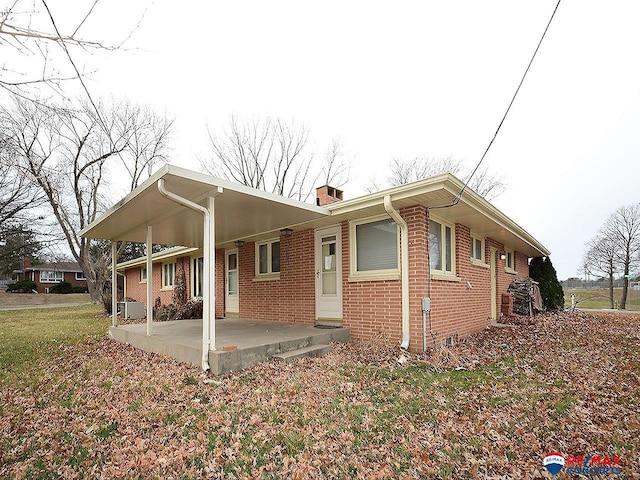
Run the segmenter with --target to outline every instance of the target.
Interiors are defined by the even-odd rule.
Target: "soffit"
[[[158,244],[203,247],[203,214],[185,207],[163,196],[157,188],[157,181],[163,177],[167,190],[200,205],[205,206],[209,196],[215,196],[215,242],[217,246],[232,245],[235,239],[250,239],[268,232],[279,232],[283,228],[330,215],[326,209],[285,198],[177,167],[165,166],[80,233],[84,237],[137,242],[145,242],[147,224],[152,226],[153,243]]]

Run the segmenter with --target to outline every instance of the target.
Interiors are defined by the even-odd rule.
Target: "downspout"
[[[408,227],[406,222],[401,216],[398,211],[394,208],[389,195],[385,195],[384,200],[384,208],[389,215],[397,224],[400,228],[401,236],[401,288],[402,322],[402,339],[401,348],[405,350],[409,349],[410,337],[410,330],[409,289],[409,256]]]
[[[211,212],[206,208],[167,190],[164,185],[164,179],[160,178],[157,185],[160,194],[169,199],[188,208],[202,213],[204,217],[204,236],[203,245],[204,263],[203,267],[205,280],[203,287],[203,324],[202,363],[202,369],[207,372],[210,368],[209,361],[210,337],[209,324],[210,326],[210,282],[208,281],[210,268],[210,247],[211,239],[209,237],[211,217]]]

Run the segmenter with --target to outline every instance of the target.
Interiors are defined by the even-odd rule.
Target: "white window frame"
[[[274,280],[280,278],[280,272],[282,268],[281,255],[282,248],[281,239],[277,237],[255,243],[255,280]],[[277,272],[272,271],[273,257],[272,258],[273,253],[272,248],[275,243],[280,243],[280,258],[278,259],[279,269]],[[267,248],[267,272],[260,272],[260,247],[265,245]]]
[[[394,223],[396,222],[387,215],[383,214],[376,216],[349,222],[350,273],[348,281],[395,280],[400,279],[400,230],[396,223],[396,249],[397,253],[396,264],[396,268],[375,270],[357,271],[357,226],[387,220]]]
[[[86,280],[86,275],[85,277],[84,272],[75,272],[75,280],[80,281],[82,281]]]
[[[162,264],[162,286],[161,290],[173,290],[175,282],[176,270],[176,262],[166,262]],[[170,285],[168,282],[167,273],[166,269],[172,267],[172,276]]]
[[[148,279],[147,270],[145,266],[141,266],[143,267],[140,267],[140,283],[147,283],[147,277]]]
[[[475,265],[482,266],[486,266],[485,251],[485,239],[471,232],[470,238],[471,242],[471,263]],[[478,240],[481,244],[480,256],[479,260],[476,255],[477,254],[476,247],[476,243]]]
[[[455,225],[445,221],[439,217],[430,215],[428,220],[429,222],[429,229],[428,248],[431,249],[431,221],[438,223],[441,229],[441,238],[446,239],[446,227],[450,228],[451,232],[451,270],[446,270],[446,249],[441,249],[441,264],[444,269],[436,269],[431,267],[431,255],[429,250],[429,269],[432,279],[454,279],[458,280],[456,276],[456,238]]]
[[[202,299],[202,292],[195,292],[198,290],[197,285],[200,273],[199,274],[197,263],[201,258],[203,263],[205,257],[201,256],[192,256],[191,259],[190,269],[191,277],[191,294],[192,298]],[[204,288],[204,281],[203,279],[202,284],[203,282],[202,289]],[[196,293],[200,293],[200,295],[196,295]],[[203,265],[202,269],[205,267]],[[204,274],[204,271],[201,272]]]
[[[64,272],[60,271],[50,270],[40,270],[40,283],[59,283],[64,281]],[[50,279],[52,275],[55,279]],[[45,278],[44,274],[47,274]]]
[[[505,270],[506,272],[515,274],[516,273],[515,266],[515,251],[510,249],[505,249]],[[509,259],[511,259],[510,263]]]

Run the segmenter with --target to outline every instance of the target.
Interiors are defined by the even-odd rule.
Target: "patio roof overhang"
[[[206,206],[208,197],[215,197],[215,245],[219,248],[232,245],[235,240],[253,240],[273,234],[279,236],[279,229],[291,227],[330,216],[330,212],[326,209],[248,187],[171,165],[166,165],[106,212],[80,233],[83,237],[104,239],[116,241],[146,242],[147,226],[153,226],[153,243],[168,245],[181,245],[191,247],[203,247],[203,227],[202,214],[178,204],[162,195],[157,188],[158,180],[163,179],[168,190],[199,205]]]

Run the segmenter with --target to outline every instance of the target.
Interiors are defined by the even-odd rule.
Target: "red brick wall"
[[[499,316],[501,296],[516,275],[505,271],[505,263],[499,256],[505,251],[504,245],[490,238],[485,239],[485,265],[472,264],[470,253],[470,228],[460,224],[455,224],[455,278],[447,280],[429,278],[428,237],[428,212],[425,207],[415,206],[400,211],[408,225],[410,305],[410,350],[418,351],[422,350],[422,297],[431,297],[431,311],[427,318],[427,346],[431,347],[435,341],[441,345],[449,335],[458,339],[488,327],[492,301],[496,302],[496,310]],[[239,316],[245,318],[313,324],[315,319],[315,275],[314,230],[295,231],[291,237],[281,237],[280,279],[260,280],[255,279],[255,243],[248,243],[238,248]],[[394,344],[400,344],[402,336],[401,282],[397,280],[349,282],[349,225],[346,221],[341,224],[342,254],[343,325],[351,329],[352,339],[368,341],[381,337]],[[216,253],[215,271],[216,316],[224,316],[225,251],[220,249]],[[127,295],[144,302],[146,297],[146,285],[139,282],[140,268],[127,270]],[[159,294],[164,304],[172,301],[172,292],[159,292],[161,281],[161,263],[154,265],[154,300]],[[496,248],[496,297],[491,299],[490,276],[490,250]],[[515,251],[515,263],[518,277],[528,276],[528,258]],[[185,258],[185,270],[190,290],[191,284],[189,274],[190,258]]]
[[[349,282],[349,222],[342,222],[342,229],[343,313],[343,325],[351,329],[352,339],[368,341],[382,336],[391,342],[398,343],[401,338],[401,295],[400,280]]]
[[[250,242],[239,248],[239,316],[246,318],[313,324],[315,319],[315,295],[314,230],[295,231],[291,237],[280,237],[280,279],[259,280],[255,279],[255,244]]]

